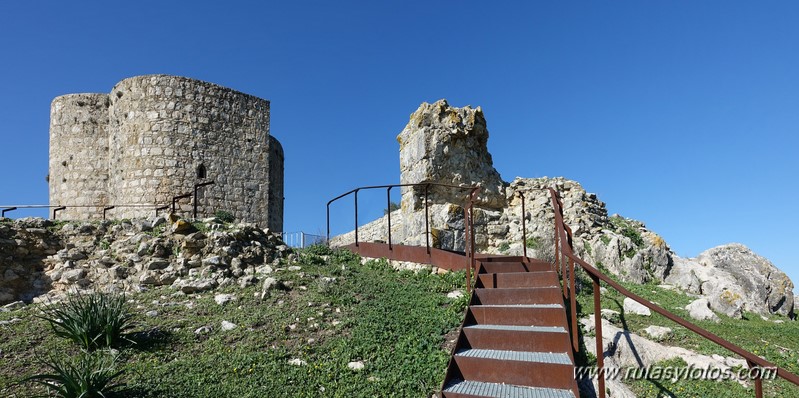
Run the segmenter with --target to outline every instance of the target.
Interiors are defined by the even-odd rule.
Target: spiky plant
[[[46,387],[47,394],[40,397],[77,398],[108,398],[115,392],[119,391],[124,385],[115,381],[125,370],[116,370],[116,356],[103,351],[96,351],[91,353],[82,351],[75,357],[56,357],[52,356],[42,362],[52,372],[39,374],[26,378],[21,382],[34,382]]]
[[[40,317],[50,324],[55,334],[73,341],[86,351],[92,351],[100,348],[117,346],[124,342],[130,342],[125,333],[131,328],[132,315],[128,310],[125,296],[120,294],[106,293],[94,293],[86,294],[76,293],[70,295],[62,302],[46,307]]]

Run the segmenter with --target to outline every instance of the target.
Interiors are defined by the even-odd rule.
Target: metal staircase
[[[571,348],[566,314],[557,273],[553,264],[540,261],[509,257],[489,257],[478,260],[476,283],[442,388],[442,398],[506,397],[530,397],[574,398],[579,396],[574,377],[574,361]]]

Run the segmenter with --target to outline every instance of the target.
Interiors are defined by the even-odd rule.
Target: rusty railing
[[[90,205],[65,205],[61,204],[55,205],[0,205],[0,217],[5,217],[6,213],[20,209],[52,209],[52,219],[57,219],[58,212],[70,208],[98,208],[102,213],[102,220],[106,219],[108,211],[117,208],[153,208],[157,217],[159,211],[171,209],[173,213],[176,211],[176,204],[180,199],[189,198],[193,198],[192,209],[193,218],[197,219],[198,207],[198,193],[199,189],[214,184],[213,181],[199,183],[193,185],[193,193],[189,193],[173,196],[170,204],[166,205],[156,204],[112,204]]]
[[[694,324],[631,292],[574,254],[572,242],[572,230],[564,223],[562,203],[558,194],[554,189],[549,188],[555,219],[555,266],[560,269],[563,280],[563,290],[564,298],[568,299],[570,303],[571,335],[574,352],[579,352],[575,281],[575,262],[589,275],[593,282],[594,316],[597,353],[598,382],[599,398],[605,398],[605,378],[602,335],[600,293],[600,281],[611,287],[623,295],[632,299],[678,324],[736,354],[745,359],[750,369],[750,373],[755,375],[755,394],[757,398],[763,398],[762,378],[764,368],[776,369],[776,375],[794,384],[799,386],[799,376],[792,373]]]
[[[361,244],[359,237],[358,204],[358,193],[363,190],[380,189],[386,189],[387,210],[387,242],[389,251],[394,250],[391,229],[391,202],[390,193],[392,188],[401,187],[424,187],[425,225],[425,238],[427,255],[431,254],[430,236],[431,236],[429,209],[429,193],[430,187],[441,187],[449,189],[468,191],[463,205],[464,213],[465,231],[464,253],[467,259],[466,274],[466,285],[467,291],[471,291],[471,275],[476,264],[475,255],[474,222],[474,204],[480,186],[461,186],[438,183],[417,183],[415,184],[399,184],[366,186],[353,189],[332,199],[327,202],[327,241],[330,245],[330,207],[332,203],[350,195],[354,195],[354,244],[357,249]]]

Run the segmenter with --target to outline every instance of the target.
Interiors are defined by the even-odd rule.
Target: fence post
[[[430,255],[430,239],[429,218],[428,195],[429,184],[426,184],[424,193],[425,217],[425,232],[426,242],[427,254]]]
[[[355,246],[357,247],[359,246],[358,225],[358,195],[359,189],[356,189],[354,193],[354,200],[355,222]]]
[[[605,381],[604,358],[604,347],[602,335],[600,288],[599,278],[595,275],[592,274],[593,285],[595,326],[596,344],[596,353],[598,373],[597,374],[598,380],[599,398],[605,398]],[[573,336],[577,335],[576,329],[573,332]]]
[[[523,243],[522,241],[523,247],[523,254],[525,258],[525,261],[527,261],[527,253],[526,230],[526,223],[525,198],[523,193],[519,192],[522,202],[522,223]]]
[[[17,210],[17,207],[10,207],[8,208],[4,208],[1,213],[0,216],[1,217],[5,218],[5,213],[8,212],[15,210]]]
[[[391,202],[390,193],[391,187],[390,185],[387,189],[387,209],[388,235],[388,240],[389,250],[393,250],[392,244],[391,229]]]

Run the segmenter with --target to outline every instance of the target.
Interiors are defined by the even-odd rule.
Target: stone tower
[[[180,210],[189,216],[195,200],[198,207],[198,217],[209,216],[220,210],[233,214],[237,220],[255,223],[282,232],[283,214],[283,148],[270,133],[270,105],[268,101],[210,83],[178,76],[150,75],[129,78],[118,83],[109,94],[71,94],[54,98],[51,108],[49,177],[50,205],[67,206],[58,216],[67,219],[97,219],[102,217],[103,207],[116,206],[107,214],[115,219],[153,217],[156,207],[170,204],[174,196],[193,192],[195,184],[211,180],[215,184],[199,190],[197,197],[179,201]]]

